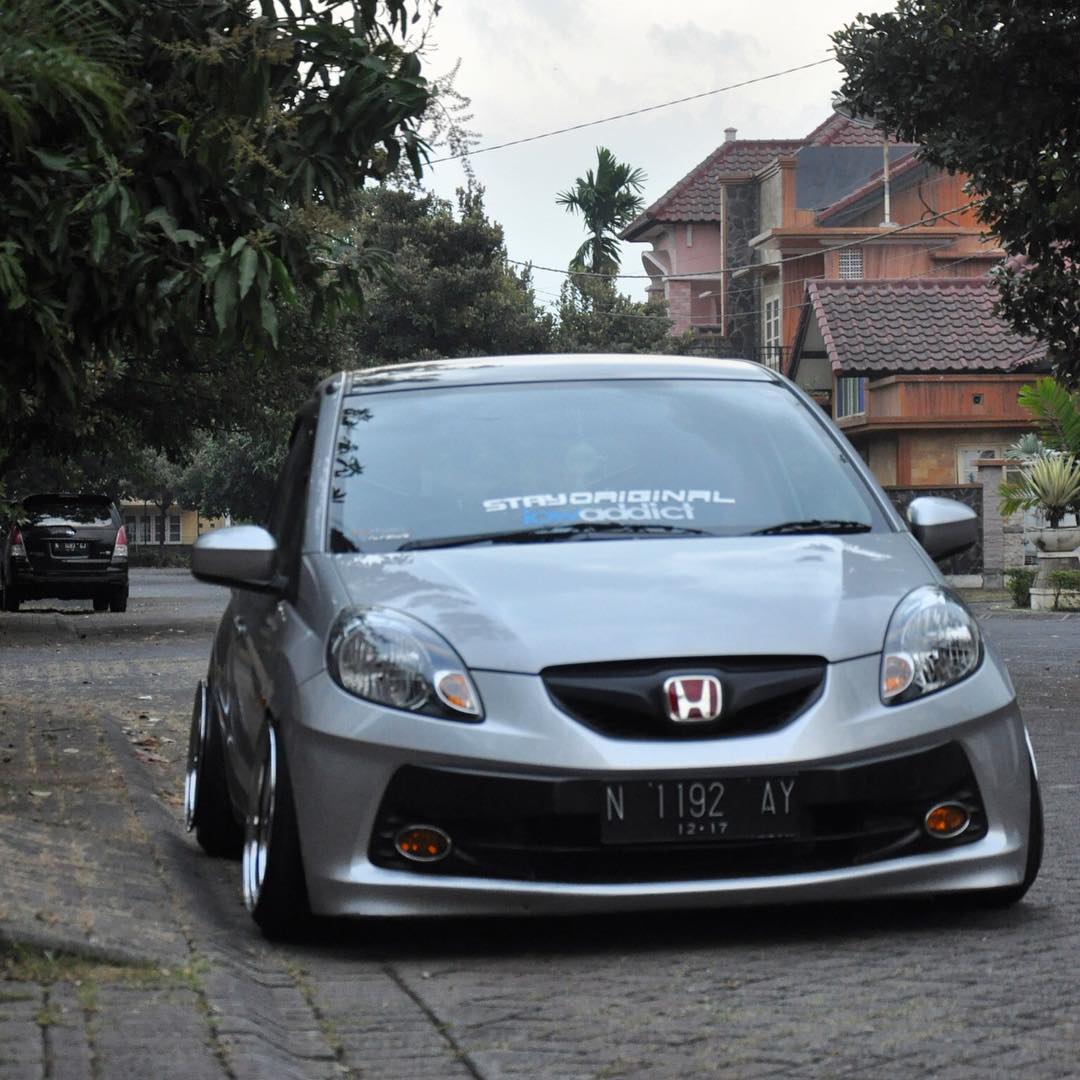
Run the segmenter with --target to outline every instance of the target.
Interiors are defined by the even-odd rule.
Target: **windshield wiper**
[[[645,523],[603,521],[599,522],[578,522],[524,529],[435,538],[426,538],[402,543],[399,551],[485,544],[548,542],[585,538],[598,534],[618,535],[691,536],[715,536],[705,529],[651,522]]]
[[[872,525],[860,521],[837,519],[806,519],[781,523],[753,531],[750,535],[817,534],[861,533],[871,531]]]

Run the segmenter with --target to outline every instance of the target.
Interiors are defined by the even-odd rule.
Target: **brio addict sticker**
[[[695,504],[732,505],[737,500],[710,489],[629,489],[621,490],[544,493],[484,500],[483,506],[486,513],[521,512],[523,523],[530,526],[563,524],[576,521],[595,522],[693,521]]]
[[[565,493],[547,493],[487,499],[483,501],[484,510],[489,513],[523,509],[562,507],[591,507],[635,505],[690,504],[696,503],[721,504],[734,504],[737,500],[710,489],[632,489],[626,490],[580,491]]]

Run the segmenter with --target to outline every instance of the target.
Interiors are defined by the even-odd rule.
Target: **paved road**
[[[254,932],[239,902],[236,864],[203,857],[179,827],[182,762],[191,687],[202,672],[221,595],[168,573],[135,576],[129,613],[96,615],[46,603],[0,622],[0,932],[29,945],[9,957],[0,992],[0,1077],[338,1077],[896,1076],[1080,1076],[1080,924],[1076,822],[1080,817],[1080,616],[981,613],[985,630],[1008,657],[1040,761],[1049,834],[1043,874],[1022,906],[983,914],[941,905],[864,905],[561,920],[328,924],[303,944],[271,948]],[[41,949],[74,945],[90,960],[70,961]]]

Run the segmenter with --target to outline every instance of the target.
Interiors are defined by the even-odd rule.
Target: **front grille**
[[[836,869],[973,842],[987,834],[980,793],[963,749],[951,742],[927,751],[853,765],[818,766],[797,771],[806,820],[798,837],[766,840],[604,844],[600,841],[604,783],[593,779],[505,776],[413,767],[399,768],[384,795],[368,853],[374,865],[418,873],[542,882],[620,883],[737,878]],[[432,864],[409,863],[395,851],[393,840],[399,829],[416,824],[436,825],[450,836],[454,847],[446,860]],[[958,801],[968,808],[973,823],[963,835],[945,843],[927,836],[921,824],[931,804]]]
[[[551,667],[541,672],[545,688],[558,707],[576,720],[594,730],[611,737],[666,740],[742,735],[772,731],[790,722],[817,699],[825,683],[826,661],[820,657],[782,657],[692,658],[611,662]],[[676,723],[667,717],[663,688],[666,679],[690,673],[716,675],[723,689],[723,712],[717,721]]]

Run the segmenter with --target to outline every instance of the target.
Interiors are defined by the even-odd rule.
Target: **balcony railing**
[[[751,359],[774,371],[782,371],[785,365],[790,348],[778,345],[765,345],[757,347],[751,351]]]

